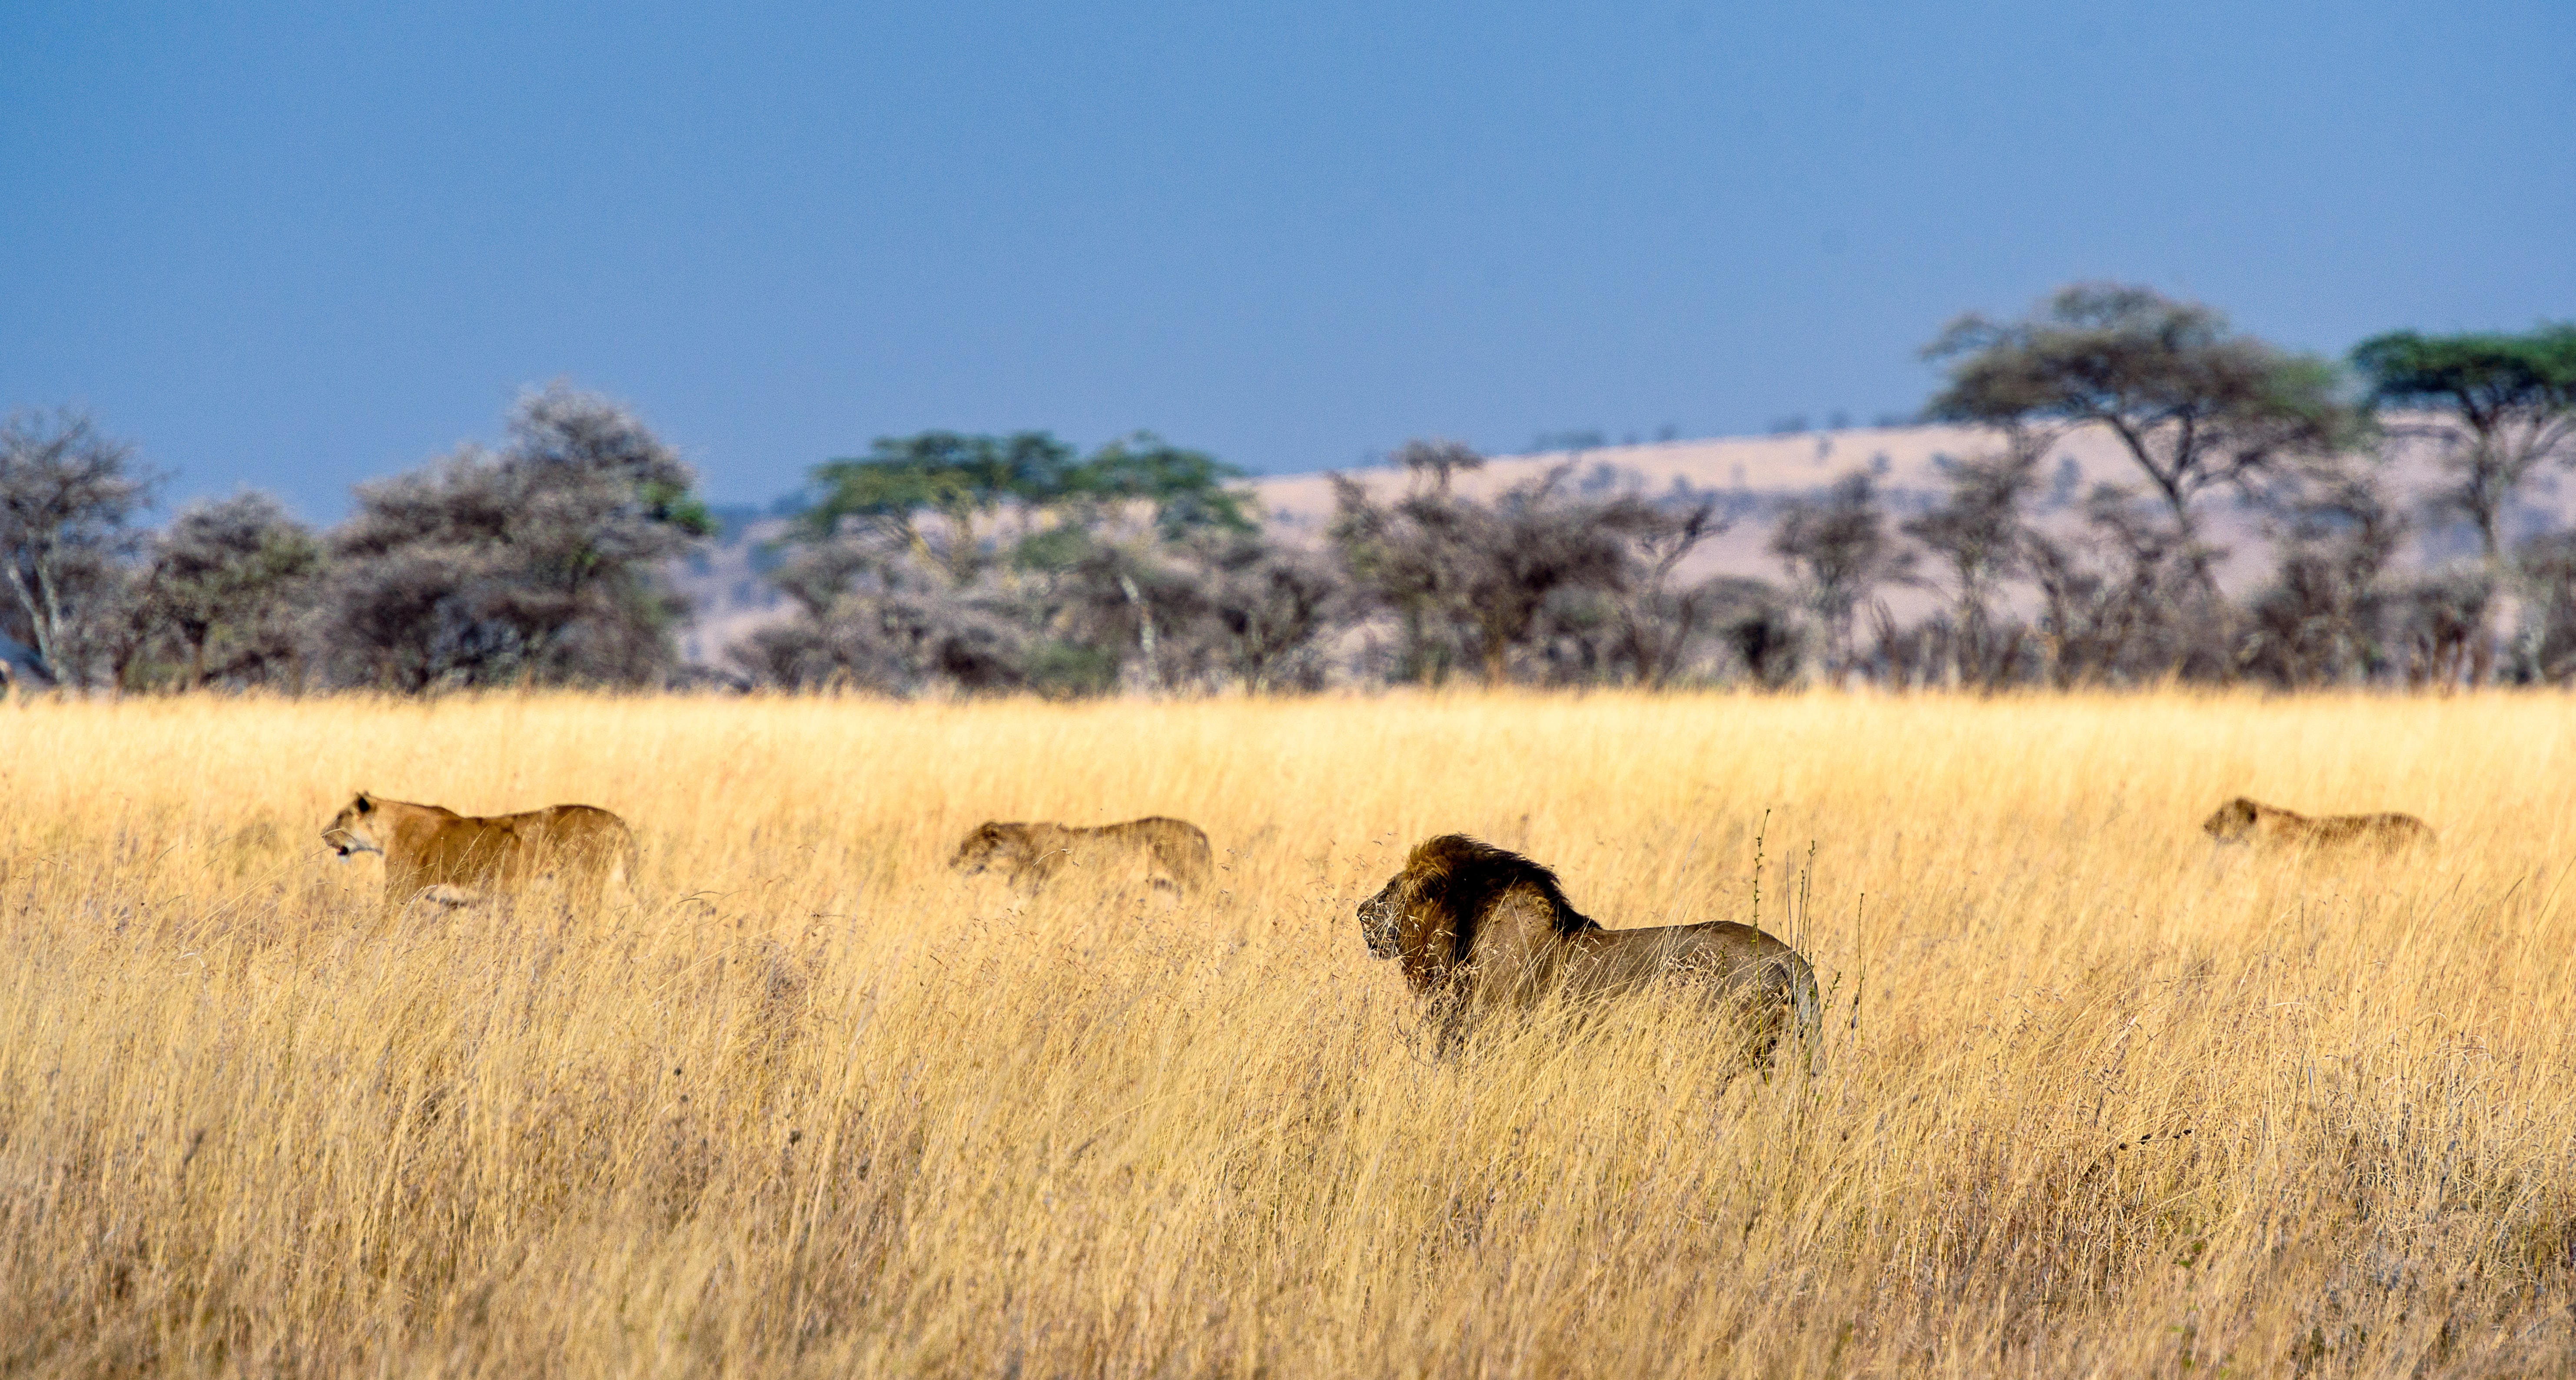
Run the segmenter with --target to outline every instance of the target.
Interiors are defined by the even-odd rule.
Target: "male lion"
[[[1033,895],[1068,870],[1086,873],[1104,881],[1141,879],[1153,886],[1185,893],[1203,887],[1213,875],[1212,849],[1205,832],[1184,821],[1162,816],[1096,827],[1074,827],[1052,822],[986,822],[965,836],[950,866],[967,877],[999,868],[1013,885]]]
[[[615,814],[587,805],[562,805],[497,817],[465,817],[443,807],[388,800],[361,791],[323,830],[323,839],[342,860],[364,851],[381,854],[385,864],[384,906],[389,913],[418,898],[446,905],[464,905],[549,880],[563,887],[569,900],[586,907],[598,905],[608,881],[621,875],[630,886],[637,873],[637,847],[630,828]]]
[[[1550,992],[1583,999],[1635,990],[1657,981],[1696,983],[1715,1004],[1747,1003],[1756,1060],[1768,1057],[1787,1022],[1793,1022],[1814,1059],[1823,1009],[1813,971],[1806,959],[1778,938],[1732,921],[1610,931],[1572,908],[1552,871],[1530,859],[1460,834],[1430,838],[1413,848],[1405,867],[1357,911],[1369,949],[1378,959],[1396,959],[1415,993],[1431,999],[1444,1011],[1443,1045],[1455,1045],[1468,1017],[1509,1007],[1525,1009]]]
[[[2312,818],[2239,796],[2220,806],[2202,825],[2203,830],[2221,843],[2249,843],[2265,851],[2302,848],[2367,850],[2388,853],[2433,843],[2437,835],[2422,820],[2399,812]]]

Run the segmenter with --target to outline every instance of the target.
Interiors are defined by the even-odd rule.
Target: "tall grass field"
[[[16,704],[0,708],[0,1362],[6,1374],[1012,1376],[2417,1376],[2566,1373],[2576,1362],[2576,706],[2561,696],[2267,697],[1470,696],[1060,705],[564,696]],[[1352,916],[1418,838],[1467,831],[1555,866],[1576,904],[1611,926],[1756,919],[1812,957],[1830,1008],[1818,1069],[1750,1067],[1722,1021],[1656,997],[1490,1025],[1453,1056]],[[624,815],[642,840],[642,875],[603,905],[380,909],[381,865],[333,858],[317,832],[357,789],[484,814],[581,801]],[[983,819],[1097,822],[1180,815],[1215,840],[1218,886],[1186,900],[1073,884],[1034,898],[947,870],[957,838]],[[2431,854],[2384,863],[2225,856],[2197,824],[2237,793],[2313,813],[2408,810],[2441,831]]]

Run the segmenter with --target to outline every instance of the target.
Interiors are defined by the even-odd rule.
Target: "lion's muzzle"
[[[1401,952],[1397,937],[1398,904],[1394,894],[1394,886],[1391,882],[1388,887],[1355,908],[1371,956],[1378,959],[1397,958]]]
[[[324,831],[322,839],[338,858],[345,860],[362,851],[374,851],[367,843],[349,830],[336,828]]]

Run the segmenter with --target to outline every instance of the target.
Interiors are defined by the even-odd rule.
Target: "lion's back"
[[[587,887],[615,872],[634,855],[634,839],[630,827],[615,813],[585,805],[559,805],[516,814],[490,817],[449,816],[388,846],[388,862],[422,885],[474,888],[497,884],[512,888],[543,876],[559,876]]]
[[[1596,930],[1570,937],[1570,942],[1585,953],[1595,982],[1622,985],[1664,976],[1694,976],[1714,981],[1728,990],[1775,970],[1788,980],[1807,968],[1806,960],[1780,938],[1768,932],[1741,923],[1718,921],[1678,926]]]
[[[571,848],[622,845],[632,837],[632,830],[621,817],[607,810],[587,805],[569,804],[552,806],[526,815],[509,817],[512,822],[527,821],[519,827],[539,837],[546,847]]]
[[[2395,812],[2314,817],[2258,804],[2252,833],[2256,842],[2271,850],[2317,849],[2335,851],[2357,848],[2391,852],[2434,843],[2435,833],[2427,823],[2411,815]]]
[[[2393,850],[2434,843],[2436,837],[2432,828],[2419,818],[2404,813],[2379,813],[2375,814],[2328,817],[2311,822],[2310,841],[2322,845],[2361,845]]]
[[[509,824],[526,843],[531,867],[564,868],[585,879],[608,874],[630,858],[636,848],[632,829],[621,817],[602,808],[568,803],[494,821]]]
[[[1185,821],[1166,817],[1149,817],[1101,826],[1077,827],[1051,822],[983,826],[960,854],[961,861],[973,861],[979,848],[992,862],[1006,862],[1015,881],[1027,887],[1043,887],[1070,871],[1113,884],[1145,883],[1187,890],[1203,885],[1213,874],[1212,850],[1205,833]]]
[[[1212,846],[1205,832],[1180,818],[1148,817],[1106,826],[1095,832],[1122,850],[1150,855],[1184,885],[1197,885],[1207,880],[1213,871]]]

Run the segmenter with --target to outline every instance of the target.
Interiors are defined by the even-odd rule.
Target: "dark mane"
[[[1470,956],[1481,916],[1503,893],[1522,885],[1538,891],[1550,907],[1555,931],[1566,936],[1602,928],[1595,921],[1572,908],[1554,871],[1526,857],[1459,833],[1431,837],[1413,850],[1406,869],[1420,898],[1437,901],[1449,914],[1453,928],[1452,961],[1462,963]]]

